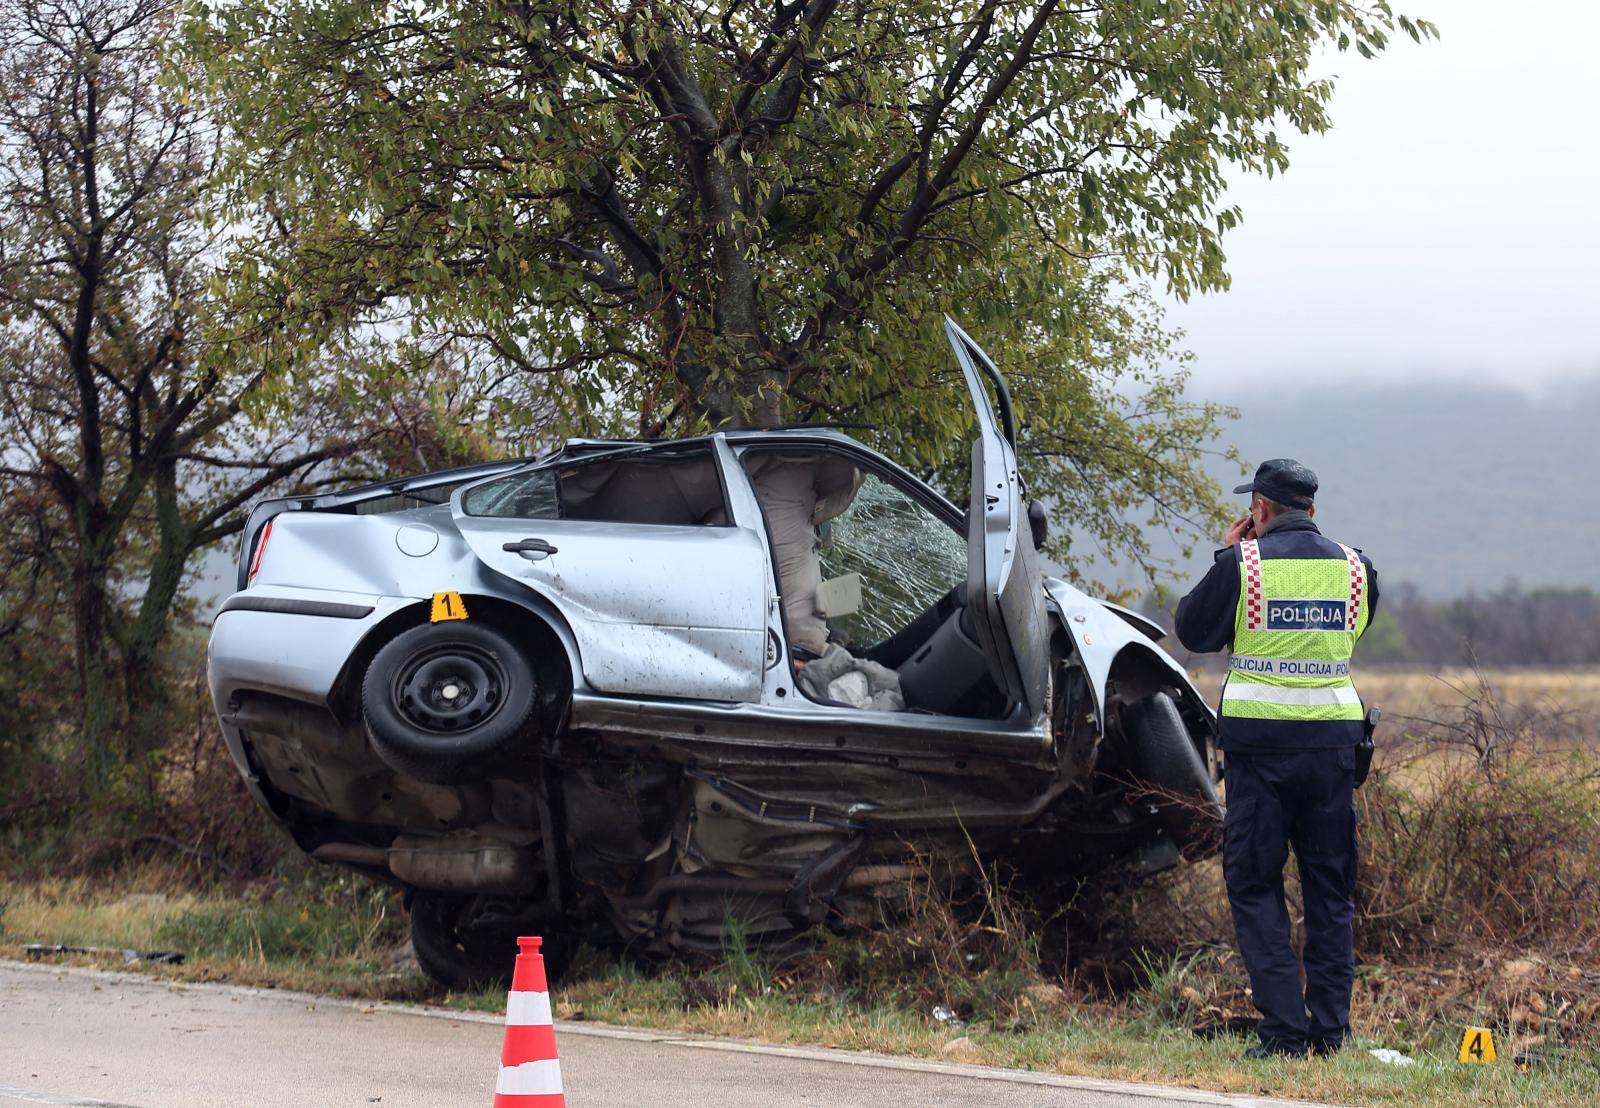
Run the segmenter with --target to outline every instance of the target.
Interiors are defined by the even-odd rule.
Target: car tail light
[[[262,558],[272,532],[273,520],[268,520],[260,532],[250,564],[247,576],[247,587],[252,585],[261,568]]]

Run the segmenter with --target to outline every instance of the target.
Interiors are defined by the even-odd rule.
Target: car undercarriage
[[[688,720],[672,734],[580,709],[534,754],[499,765],[481,779],[440,784],[401,773],[376,756],[359,718],[264,694],[242,697],[224,721],[248,737],[249,757],[298,843],[318,860],[349,866],[409,890],[420,958],[432,976],[457,987],[501,973],[506,936],[529,930],[546,935],[557,962],[565,939],[626,946],[640,955],[719,950],[733,927],[749,941],[782,943],[819,924],[838,929],[875,926],[931,867],[954,876],[998,860],[1041,905],[1066,900],[1078,881],[1114,866],[1148,873],[1174,863],[1179,848],[1203,849],[1211,830],[1205,811],[1163,791],[1194,794],[1199,755],[1189,736],[1208,727],[1204,706],[1166,682],[1168,675],[1133,656],[1114,675],[1102,729],[1083,667],[1066,650],[1058,661],[1051,744],[1023,760],[1017,750],[951,752],[888,736],[837,735],[826,752],[778,741],[765,745]],[[563,696],[556,683],[538,710],[559,713]],[[1159,767],[1183,766],[1163,782]]]

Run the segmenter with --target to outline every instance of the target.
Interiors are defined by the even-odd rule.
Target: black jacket
[[[1235,545],[1216,551],[1213,566],[1195,588],[1179,602],[1174,626],[1178,640],[1191,652],[1206,653],[1232,648],[1239,597],[1241,547]],[[1220,743],[1221,749],[1299,750],[1356,745],[1361,739],[1361,721],[1287,723],[1224,718]],[[1339,545],[1324,537],[1310,518],[1295,518],[1270,528],[1258,541],[1264,558],[1344,558]],[[1361,554],[1367,573],[1368,626],[1377,613],[1379,598],[1378,576],[1369,558]]]

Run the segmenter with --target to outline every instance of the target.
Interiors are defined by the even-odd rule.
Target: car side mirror
[[[1048,537],[1049,529],[1049,521],[1048,512],[1044,504],[1035,498],[1027,502],[1027,514],[1035,550],[1042,549]]]

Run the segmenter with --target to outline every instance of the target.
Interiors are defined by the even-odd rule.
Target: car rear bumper
[[[326,704],[334,684],[354,650],[368,633],[393,612],[418,602],[413,598],[274,586],[261,586],[230,596],[214,621],[208,649],[208,680],[215,707],[223,714],[230,700],[240,689],[266,692],[316,704]]]
[[[207,655],[208,684],[226,745],[249,790],[262,805],[277,816],[280,807],[249,758],[247,733],[228,720],[240,692],[266,693],[327,708],[335,684],[363,638],[392,613],[417,602],[416,598],[379,596],[338,591],[266,585],[236,593],[225,601],[213,624]]]

